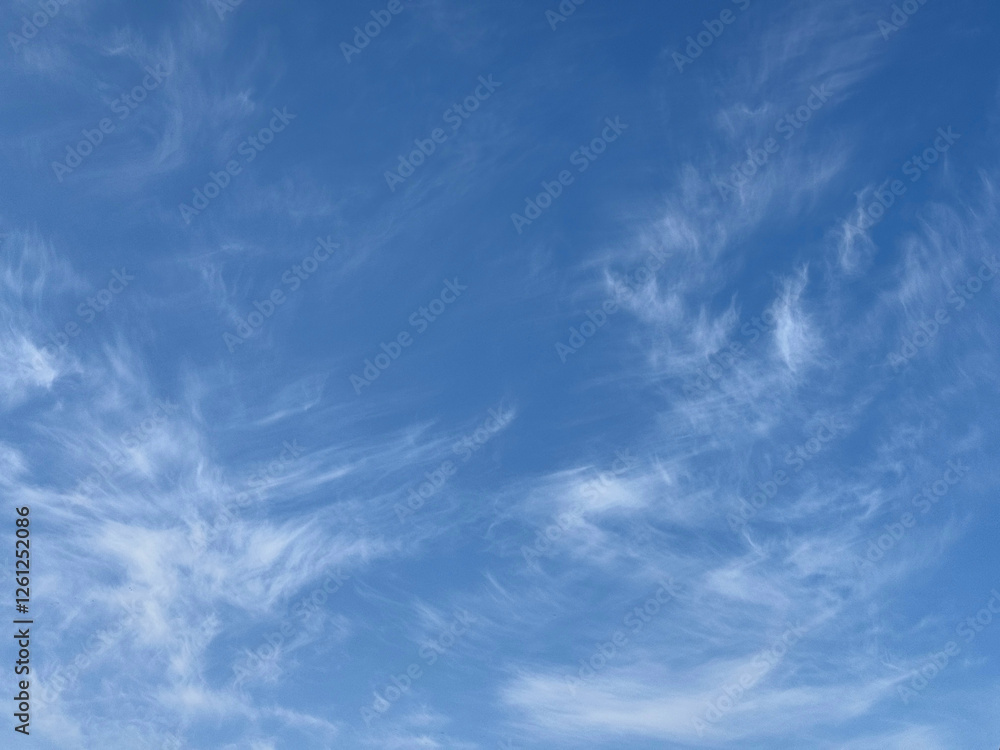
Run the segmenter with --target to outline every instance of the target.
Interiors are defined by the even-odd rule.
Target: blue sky
[[[16,507],[30,506],[32,523],[32,712],[30,745],[40,748],[361,748],[477,750],[556,748],[953,749],[997,745],[1000,580],[996,573],[998,238],[998,11],[994,3],[717,0],[711,3],[397,0],[373,3],[6,1],[0,19],[7,43],[0,75],[0,410],[0,477],[10,529]]]

